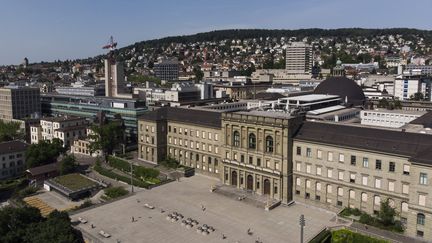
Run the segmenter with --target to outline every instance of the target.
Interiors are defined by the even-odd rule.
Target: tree
[[[390,105],[389,104],[388,100],[383,98],[384,99],[379,100],[378,107],[381,108],[386,108]]]
[[[0,142],[10,141],[13,140],[22,139],[24,138],[24,134],[22,130],[21,129],[20,123],[16,122],[6,122],[2,120],[0,120]]]
[[[30,168],[56,162],[59,155],[65,153],[65,148],[64,148],[60,139],[55,138],[51,141],[47,140],[42,140],[37,144],[33,144],[29,146],[26,152],[26,164],[27,168]]]
[[[416,93],[410,96],[410,98],[411,100],[420,101],[424,100],[424,96],[423,93],[419,92]]]
[[[92,133],[88,135],[91,141],[89,146],[91,153],[98,151],[102,151],[104,158],[105,162],[108,162],[108,156],[113,153],[114,150],[123,142],[124,130],[123,124],[118,121],[113,121],[105,124],[92,126]]]
[[[394,108],[397,109],[402,109],[402,104],[400,100],[394,100],[393,104],[394,102]]]
[[[105,195],[110,198],[115,198],[123,196],[129,193],[128,192],[128,191],[122,187],[120,186],[118,187],[114,187],[106,188],[104,191]]]
[[[195,76],[195,80],[197,81],[201,81],[203,79],[204,75],[204,74],[200,67],[198,66],[197,66],[193,68],[193,72]]]
[[[76,160],[74,156],[75,155],[67,155],[61,160],[60,165],[60,174],[63,175],[68,174],[74,172],[77,167]]]
[[[389,201],[388,199],[383,202],[381,202],[380,210],[378,214],[378,217],[383,225],[385,226],[389,226],[394,224],[395,222],[394,218],[397,214],[394,208],[390,206]]]
[[[71,225],[70,219],[67,213],[55,211],[50,214],[47,218],[43,218],[40,213],[39,209],[32,207],[19,207],[17,208],[9,207],[0,209],[0,242],[10,243],[19,242],[27,243],[40,242],[54,242],[69,243],[67,242],[79,243],[84,242],[82,236],[79,231],[76,231]]]

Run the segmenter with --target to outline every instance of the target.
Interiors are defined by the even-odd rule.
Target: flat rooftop
[[[319,109],[308,111],[307,114],[316,115],[324,114],[327,113],[339,110],[345,109],[347,107],[340,105],[335,105],[337,106],[332,106]]]
[[[283,119],[287,119],[292,118],[292,116],[284,111],[280,111],[274,110],[276,111],[270,110],[263,111],[259,110],[252,110],[250,111],[245,111],[235,112],[235,113],[244,115],[248,115],[265,117],[269,117]]]
[[[370,110],[364,110],[364,112],[368,112],[368,113],[372,112],[383,113],[400,114],[418,115],[423,115],[427,113],[427,111],[423,111],[407,110],[402,110],[394,109],[396,110],[391,110],[379,108],[378,109]]]
[[[322,100],[332,99],[336,99],[340,98],[339,96],[335,95],[317,94],[308,94],[310,95],[293,96],[295,97],[282,98],[281,100],[295,101],[306,102],[310,102]]]
[[[94,238],[106,242],[160,242],[168,243],[185,242],[191,243],[242,242],[254,242],[258,240],[268,243],[297,242],[300,238],[300,229],[298,225],[299,215],[304,214],[306,220],[305,235],[305,243],[309,240],[326,226],[334,226],[334,222],[329,221],[336,215],[324,210],[299,204],[295,204],[289,207],[285,206],[280,206],[270,211],[266,211],[253,205],[230,198],[210,191],[211,186],[220,184],[219,180],[199,175],[188,178],[182,178],[180,182],[176,181],[148,190],[142,189],[132,196],[108,204],[71,215],[72,220],[76,221],[79,217],[89,220],[87,224],[79,224],[78,228]],[[181,213],[185,219],[190,217],[198,221],[200,227],[204,224],[214,227],[215,231],[207,235],[198,234],[196,230],[198,226],[189,229],[181,225],[181,220],[175,222],[167,221],[166,216],[174,211]],[[97,233],[102,230],[112,235],[107,239],[103,238]],[[155,207],[155,209],[149,209],[143,206],[147,203]],[[251,235],[246,234],[249,227],[254,234]],[[222,241],[222,233],[227,237]],[[201,210],[201,206],[206,207],[205,211]],[[135,222],[131,221],[134,216]],[[95,228],[90,227],[93,223]]]

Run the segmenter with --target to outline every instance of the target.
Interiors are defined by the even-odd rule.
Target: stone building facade
[[[303,117],[292,117],[287,114],[254,111],[252,112],[244,112],[224,113],[222,117],[223,157],[223,175],[222,179],[223,183],[230,185],[256,193],[260,195],[268,195],[269,199],[272,199],[286,203],[292,200],[291,189],[292,176],[291,149],[292,137],[298,126],[302,123]]]
[[[22,175],[25,169],[25,153],[28,146],[26,143],[19,141],[9,141],[0,143],[0,180],[16,177]]]
[[[162,161],[169,157],[177,160],[182,164],[193,168],[201,173],[217,177],[219,177],[221,161],[220,159],[221,135],[221,113],[217,111],[198,110],[179,108],[164,107],[146,114],[142,116],[138,123],[139,129],[139,159],[153,163],[157,163]]]
[[[406,235],[414,237],[419,237],[430,240],[432,239],[432,216],[431,212],[432,206],[431,191],[428,178],[432,172],[432,158],[429,151],[432,145],[432,137],[428,135],[385,130],[311,122],[305,122],[293,140],[294,192],[294,200],[321,207],[334,211],[339,211],[346,207],[358,208],[372,215],[378,213],[382,201],[389,200],[389,204],[396,209],[402,222],[406,228]]]
[[[395,208],[401,221],[406,226],[405,235],[432,242],[432,189],[429,178],[432,174],[432,136],[424,134],[330,123],[305,121],[303,116],[291,116],[284,113],[263,111],[218,112],[178,108],[161,108],[146,115],[139,122],[139,158],[156,164],[169,156],[176,159],[185,165],[195,168],[198,172],[219,178],[222,183],[266,197],[270,200],[286,203],[297,201],[338,212],[347,207],[360,209],[372,215],[379,212],[381,202],[388,200],[391,206]]]

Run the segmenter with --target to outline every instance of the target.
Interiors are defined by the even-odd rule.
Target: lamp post
[[[130,173],[131,187],[131,193],[135,192],[134,191],[133,184],[133,163],[131,159],[130,164]]]
[[[305,219],[303,213],[301,216],[300,214],[299,224],[301,228],[300,231],[301,229],[300,234],[300,243],[303,243],[304,233]]]

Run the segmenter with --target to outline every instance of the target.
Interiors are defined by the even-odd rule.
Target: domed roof
[[[365,96],[361,87],[353,80],[349,79],[345,77],[330,77],[319,84],[314,91],[315,94],[324,94],[337,95],[341,97],[343,101],[347,98],[349,104],[357,105],[363,105],[365,100]]]

